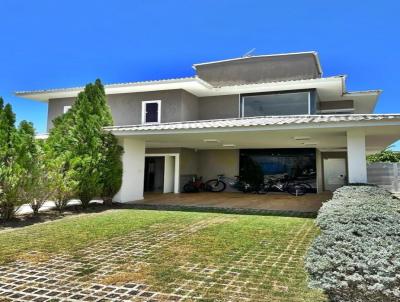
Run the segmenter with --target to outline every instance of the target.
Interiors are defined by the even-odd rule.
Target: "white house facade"
[[[292,177],[307,180],[316,192],[335,189],[346,183],[367,183],[366,155],[382,150],[400,138],[400,114],[373,114],[381,90],[348,92],[346,88],[346,76],[323,77],[318,54],[313,52],[257,56],[197,64],[193,66],[196,73],[194,77],[152,81],[104,85],[115,126],[105,128],[116,135],[124,148],[123,163],[123,185],[114,200],[121,202],[130,202],[142,199],[145,192],[181,193],[183,184],[196,174],[206,180],[221,174],[231,177],[244,173],[249,161],[257,164],[266,176],[287,174]],[[52,119],[68,110],[83,87],[52,90],[17,92],[18,96],[49,103],[48,128],[52,128]]]

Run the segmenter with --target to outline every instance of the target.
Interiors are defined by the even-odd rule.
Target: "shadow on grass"
[[[128,204],[114,203],[111,205],[105,205],[93,203],[88,208],[84,209],[79,205],[68,206],[63,213],[53,210],[42,212],[38,215],[29,214],[18,216],[9,221],[0,221],[0,231],[15,229],[56,220],[80,214],[98,213],[114,209],[128,209],[145,210],[168,211],[194,212],[209,213],[236,214],[245,215],[274,216],[308,218],[315,218],[318,214],[315,212],[305,212],[282,210],[249,209],[247,208],[231,208],[213,207],[193,206],[171,205],[153,205],[136,203],[138,204]]]
[[[73,205],[67,206],[63,212],[61,213],[55,209],[39,213],[38,215],[28,214],[23,215],[19,215],[12,219],[7,221],[0,220],[0,232],[4,230],[15,229],[37,224],[58,220],[63,218],[72,216],[80,214],[99,213],[107,210],[114,209],[118,209],[122,208],[121,204],[115,203],[111,205],[104,205],[96,203],[92,203],[85,209],[78,205]]]
[[[137,204],[121,204],[119,208],[128,209],[148,210],[167,211],[197,212],[234,214],[249,215],[272,216],[296,217],[303,218],[314,218],[317,216],[317,212],[302,212],[298,211],[278,210],[253,209],[243,208],[231,208],[213,207],[193,206],[171,205],[154,205],[135,203]]]

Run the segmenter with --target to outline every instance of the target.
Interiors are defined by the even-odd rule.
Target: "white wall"
[[[347,131],[347,148],[348,170],[348,183],[367,183],[367,165],[366,161],[365,140],[365,132],[361,129],[352,129]]]
[[[175,156],[165,156],[164,173],[164,188],[163,192],[166,193],[170,193],[174,192],[174,188],[175,170]],[[179,171],[176,172],[179,173]]]
[[[322,160],[321,151],[318,149],[316,149],[316,165],[317,189],[317,193],[319,193],[323,191],[323,175]]]
[[[125,203],[143,199],[144,179],[145,151],[145,142],[137,139],[129,138],[124,138],[120,140],[120,142],[124,149],[124,153],[122,158],[123,164],[123,170],[122,185],[120,190],[114,198],[115,201]]]

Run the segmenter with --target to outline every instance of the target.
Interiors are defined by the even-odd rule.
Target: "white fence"
[[[367,165],[368,183],[379,185],[385,188],[391,192],[400,192],[400,163],[372,163]]]

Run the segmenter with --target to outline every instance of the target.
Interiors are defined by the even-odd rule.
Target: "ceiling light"
[[[294,137],[293,138],[293,139],[298,140],[308,140],[312,138],[309,136],[296,136]]]
[[[221,141],[217,139],[204,139],[203,141],[207,143],[218,143]]]
[[[237,145],[233,144],[223,144],[223,147],[234,147]]]

